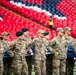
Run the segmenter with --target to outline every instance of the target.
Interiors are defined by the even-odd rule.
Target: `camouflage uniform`
[[[11,58],[5,58],[3,59],[4,67],[4,71],[3,75],[10,75],[11,73],[11,64],[12,62]],[[3,47],[6,51],[7,49],[8,45],[9,47],[9,42],[7,41],[2,40]]]
[[[12,62],[11,58],[4,58],[3,61],[4,66],[4,70],[3,75],[10,75],[12,70],[11,69],[11,62]],[[9,46],[9,44],[8,40],[4,40],[3,38],[2,42],[4,50],[4,53],[6,49],[7,51],[7,47]],[[4,36],[8,36],[10,34],[6,32],[3,32],[2,34],[2,38]]]
[[[68,56],[67,58],[66,65],[66,75],[73,75],[74,62],[74,58]],[[64,36],[63,38],[65,38],[63,39],[68,41],[68,46],[70,43],[71,45],[74,40],[73,37],[69,36],[69,37]]]
[[[32,45],[32,41],[28,36],[28,28],[23,28],[22,30],[25,41],[26,44],[27,42],[27,50],[31,51],[30,52],[31,54],[32,52],[31,48],[30,50],[31,43]],[[32,63],[33,59],[32,61],[32,56],[28,56],[27,55],[26,60],[28,67],[29,71],[28,69],[28,75],[31,75],[32,67]],[[26,33],[26,37],[25,35]]]
[[[35,71],[35,75],[46,75],[46,49],[44,39],[40,37],[37,38],[33,40],[35,41],[33,43],[35,47],[34,53],[34,57]],[[43,33],[45,31],[39,30],[38,33],[39,34]]]
[[[25,57],[28,67],[28,75],[31,75],[32,67],[32,56],[26,56],[26,59]],[[28,52],[29,50],[29,53],[32,53],[32,49],[31,51],[30,47],[32,43],[32,41],[29,37],[25,37],[25,43],[27,44],[27,48],[26,48]]]
[[[1,42],[0,43],[0,75],[3,75],[3,57],[4,53],[3,50],[3,46]]]
[[[74,62],[74,58],[68,56],[67,58],[66,65],[66,75],[73,75]],[[73,43],[74,39],[73,37],[64,35],[63,39],[66,40],[68,45]],[[68,27],[66,27],[65,26],[64,31],[68,30],[68,31],[72,30]]]
[[[48,54],[49,51],[47,47],[49,43],[50,39],[49,41],[49,33],[47,31],[44,35],[44,39],[46,48],[47,53],[46,51],[46,75],[52,75],[52,57],[53,55],[52,54]]]
[[[11,43],[9,47],[8,48],[8,52],[7,50],[8,54],[12,57],[12,65],[13,71],[15,74],[16,75],[28,75],[28,68],[25,57],[25,54],[27,50],[26,49],[26,45],[24,41],[24,39],[19,39],[21,38],[18,39]],[[12,51],[11,52],[11,50],[12,50]]]
[[[53,49],[50,50],[53,55],[54,53],[53,58],[52,65],[53,67],[53,71],[52,75],[65,75],[66,69],[66,61],[67,55],[67,51],[66,47],[67,45],[65,40],[62,39],[64,38],[55,37],[54,40],[53,38],[49,44],[49,47],[50,45]],[[61,33],[61,29],[57,29],[60,31]]]

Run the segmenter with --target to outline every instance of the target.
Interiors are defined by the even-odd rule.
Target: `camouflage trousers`
[[[3,61],[1,57],[0,60],[0,75],[3,75]]]
[[[52,67],[53,65],[53,71],[52,75],[65,75],[66,71],[66,60],[64,59],[59,60],[55,59],[53,59],[52,65],[53,63]]]
[[[34,63],[35,61],[34,65],[35,63],[35,75],[46,75],[46,60],[35,60]]]
[[[74,62],[74,58],[68,57],[66,61],[66,75],[73,75]]]
[[[53,55],[51,54],[50,54],[45,57],[47,57],[46,62],[46,75],[52,75],[52,59]]]
[[[12,71],[11,65],[12,63],[12,59],[10,58],[4,58],[3,60],[4,70],[3,75],[10,75]]]
[[[26,56],[26,60],[28,67],[28,75],[31,75],[32,67],[32,63],[33,59],[32,61],[32,56]]]
[[[16,75],[28,75],[28,67],[25,59],[24,61],[21,60],[13,60],[12,63],[12,67],[13,71],[15,74]]]

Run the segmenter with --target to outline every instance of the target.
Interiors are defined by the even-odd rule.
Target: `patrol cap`
[[[46,33],[42,30],[38,30],[37,34],[38,33],[39,34],[43,34]]]
[[[23,27],[22,32],[27,32],[28,30],[28,28],[24,28]]]
[[[57,28],[57,32],[63,32],[65,31],[61,28]]]
[[[2,34],[2,38],[4,36],[8,36],[11,35],[7,32],[3,32]]]
[[[17,31],[16,34],[17,38],[18,37],[23,35],[23,32],[21,31]]]
[[[44,34],[44,36],[50,35],[49,34],[49,32],[42,33]]]
[[[70,27],[66,27],[65,26],[64,31],[71,31],[71,28]]]

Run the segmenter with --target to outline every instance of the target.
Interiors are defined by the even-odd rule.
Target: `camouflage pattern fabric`
[[[16,75],[28,75],[28,68],[25,57],[25,54],[27,50],[26,48],[27,46],[25,43],[24,39],[18,38],[20,39],[18,39],[11,43],[9,47],[8,46],[8,51],[7,51],[9,55],[13,58],[12,61],[12,65],[13,71],[15,74]],[[13,49],[13,50],[12,51],[12,49]]]
[[[4,69],[3,64],[3,53],[4,55],[3,50],[3,46],[1,42],[0,44],[0,75],[4,74],[3,73],[3,67]]]
[[[73,75],[74,62],[74,58],[68,57],[67,56],[66,67],[66,75]],[[63,36],[64,40],[68,41],[68,45],[71,44],[72,44],[72,47],[76,47],[74,45],[74,38],[70,36],[68,37],[67,38],[64,34],[64,38]]]
[[[34,40],[33,45],[35,46],[34,57],[34,61],[35,63],[34,62],[35,66],[35,71],[36,75],[46,75],[46,50],[45,43],[43,38],[37,38],[35,39]]]
[[[53,71],[52,75],[65,75],[66,71],[66,61],[67,55],[67,51],[66,46],[67,48],[67,43],[62,37],[61,39],[57,37],[56,37],[50,41],[49,46],[50,46],[54,49],[50,50],[53,55],[54,53],[53,58],[52,64],[53,70]]]
[[[8,57],[8,59],[3,59],[4,70],[3,75],[10,75],[12,71],[11,67],[12,59],[11,61]],[[9,42],[4,40],[2,40],[3,48],[7,50],[8,45],[9,47]],[[8,61],[8,62],[7,63],[7,61]]]

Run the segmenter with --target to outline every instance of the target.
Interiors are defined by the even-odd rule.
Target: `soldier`
[[[49,42],[49,32],[45,32],[44,35],[45,43],[48,44]]]
[[[32,55],[33,55],[33,53],[31,49],[30,50],[31,43],[32,45],[32,41],[28,36],[28,28],[24,28],[22,29],[23,35],[25,38],[25,42],[27,42],[27,46],[28,44],[27,49],[32,52],[30,52],[31,54]],[[26,60],[28,67],[28,75],[31,75],[32,67],[32,56],[27,56],[26,59]]]
[[[11,58],[5,58],[3,59],[4,67],[4,71],[3,75],[10,75],[11,71],[11,65],[10,67],[12,60],[11,62]],[[5,53],[9,44],[8,39],[10,34],[6,32],[3,32],[2,35],[2,39],[3,37],[2,42],[4,50]]]
[[[28,68],[25,57],[25,53],[27,52],[27,41],[25,44],[25,40],[23,36],[23,32],[21,31],[19,31],[16,33],[17,39],[9,45],[8,50],[9,51],[7,51],[10,56],[11,58],[12,56],[12,65],[13,71],[15,74],[16,75],[28,75]]]
[[[46,75],[46,50],[44,38],[44,33],[46,33],[42,30],[39,30],[38,33],[38,38],[37,38],[33,40],[33,44],[35,47],[34,53],[34,57],[35,71],[35,75]]]
[[[66,75],[73,75],[74,62],[74,58],[68,56],[67,58],[66,65]],[[65,27],[64,30],[65,34],[63,38],[64,38],[64,40],[68,41],[68,45],[72,44],[74,40],[74,39],[71,35],[70,37],[71,32],[71,28],[69,27]]]
[[[31,44],[32,46],[32,41],[28,36],[28,28],[23,28],[22,30],[24,39],[26,43],[27,47],[26,49],[31,53],[32,56],[33,54],[33,53],[31,49],[30,48]]]
[[[46,54],[46,75],[52,75],[52,54],[47,54],[49,52],[50,53],[50,52],[47,48],[46,46],[47,53],[46,52],[47,56]],[[47,32],[44,34],[45,44],[47,47],[48,45],[50,40],[49,39],[49,32]]]
[[[65,27],[64,30],[65,35],[63,36],[64,40],[67,40],[68,42],[68,44],[73,44],[71,43],[75,40],[74,39],[71,35],[70,37],[71,33],[71,28],[69,27]]]
[[[0,37],[0,75],[3,75],[3,57],[4,53],[3,50],[3,46],[1,42],[2,42],[2,37]]]
[[[53,48],[50,50],[53,55],[53,62],[52,60],[53,71],[52,75],[65,75],[66,69],[66,64],[67,52],[66,45],[67,47],[67,42],[62,38],[64,33],[62,32],[64,32],[62,28],[57,28],[57,35],[58,33],[57,37],[56,37],[50,41],[49,46],[51,46]]]

